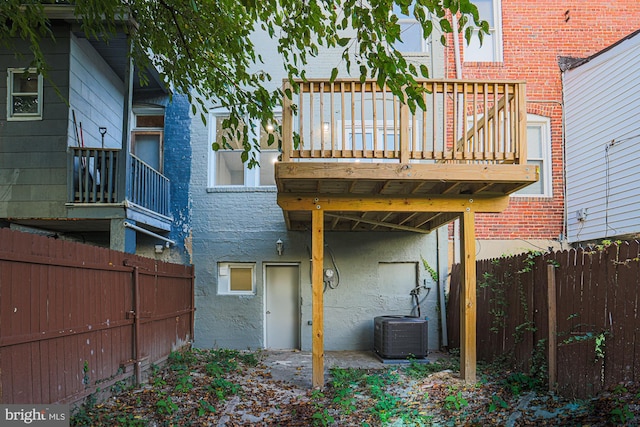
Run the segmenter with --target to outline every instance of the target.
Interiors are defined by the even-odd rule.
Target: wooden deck
[[[310,230],[312,243],[312,383],[315,388],[324,386],[324,351],[323,292],[324,234],[325,230],[348,231],[410,231],[426,233],[455,219],[460,218],[462,274],[460,295],[461,375],[469,384],[476,382],[476,282],[475,259],[475,214],[479,212],[500,212],[507,207],[510,194],[538,180],[539,170],[527,164],[525,86],[523,82],[505,81],[421,81],[419,108],[413,108],[374,82],[314,80],[296,83],[296,90],[286,83],[282,122],[282,160],[274,165],[278,197],[289,230]]]
[[[409,107],[375,82],[341,81],[333,82],[314,80],[300,83],[299,93],[286,100],[283,115],[282,161],[276,164],[276,179],[279,203],[283,210],[286,223],[290,230],[308,230],[311,222],[311,211],[322,201],[326,229],[336,231],[413,231],[426,233],[457,218],[462,209],[469,208],[476,212],[494,212],[505,209],[508,195],[536,181],[539,177],[536,168],[526,163],[526,117],[524,83],[508,81],[424,81],[422,99],[426,109],[411,112]]]
[[[324,348],[323,295],[324,235],[325,230],[346,231],[409,231],[426,233],[459,217],[461,224],[462,285],[460,293],[461,375],[469,384],[476,382],[476,334],[475,214],[479,212],[502,212],[508,205],[510,194],[538,180],[540,171],[527,163],[525,85],[521,81],[421,81],[419,108],[413,108],[374,82],[314,80],[296,83],[296,90],[286,83],[282,122],[282,159],[274,166],[278,197],[289,230],[310,230],[312,241],[312,333],[313,387],[324,386]]]

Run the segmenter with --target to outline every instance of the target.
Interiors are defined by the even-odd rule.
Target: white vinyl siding
[[[563,75],[566,133],[566,184],[567,234],[570,242],[589,241],[640,233],[640,194],[637,181],[640,169],[640,97],[640,36],[636,35],[593,58],[582,65],[566,71]],[[585,219],[579,221],[578,212],[586,213]]]

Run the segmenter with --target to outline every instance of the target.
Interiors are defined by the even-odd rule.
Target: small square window
[[[42,100],[43,84],[42,75],[38,74],[36,69],[8,68],[7,89],[7,120],[42,120]]]
[[[225,295],[255,295],[255,265],[251,263],[218,263],[218,294]]]

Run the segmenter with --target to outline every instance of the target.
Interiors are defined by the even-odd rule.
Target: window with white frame
[[[132,150],[133,154],[157,171],[163,174],[163,153],[164,115],[164,108],[158,107],[138,107],[134,106],[133,110],[134,116],[132,135]]]
[[[217,151],[209,150],[209,176],[208,183],[209,187],[230,186],[246,187],[275,186],[274,164],[278,161],[280,153],[278,149],[278,127],[281,121],[280,116],[276,115],[276,123],[263,127],[259,124],[253,124],[252,129],[260,128],[259,141],[259,150],[254,146],[255,155],[259,162],[259,166],[248,168],[247,164],[243,162],[241,157],[243,150],[242,141],[232,135],[228,129],[224,129],[223,124],[228,115],[224,113],[212,114],[209,120],[210,126],[210,140],[218,143],[220,147]],[[270,138],[271,134],[275,138]]]
[[[7,120],[42,120],[43,81],[42,75],[37,73],[37,70],[33,68],[28,69],[20,68],[9,68],[7,72]]]
[[[474,29],[470,42],[467,44],[465,39],[464,56],[464,61],[469,62],[503,62],[502,35],[501,6],[501,0],[474,0],[473,4],[477,6],[480,18],[488,22],[489,26],[489,34],[483,34],[483,40],[481,45],[478,35],[479,29]]]
[[[397,23],[400,27],[401,35],[400,37],[401,41],[397,41],[393,46],[399,51],[405,53],[428,53],[428,40],[424,37],[422,27],[419,21],[415,18],[414,11],[414,6],[415,2],[413,2],[409,7],[408,14],[403,14],[399,5],[395,4],[393,6],[393,13],[398,19]]]
[[[218,294],[223,295],[254,295],[256,291],[255,268],[255,264],[251,263],[218,263]]]
[[[538,197],[552,197],[552,192],[551,147],[550,122],[549,118],[536,115],[528,115],[527,122],[527,163],[539,167],[539,181],[520,190],[513,195],[517,196]]]

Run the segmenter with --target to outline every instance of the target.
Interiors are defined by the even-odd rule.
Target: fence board
[[[636,240],[602,248],[570,250],[533,257],[529,254],[477,262],[478,292],[477,296],[478,316],[477,328],[478,360],[490,361],[498,357],[508,356],[514,366],[527,372],[531,367],[540,368],[539,356],[546,362],[548,345],[547,341],[549,328],[546,289],[546,271],[549,261],[555,265],[556,295],[557,363],[557,390],[562,395],[581,398],[590,396],[621,383],[636,381],[640,378],[640,319],[638,315],[640,271],[640,245]],[[447,315],[450,347],[459,346],[459,266],[453,266]],[[502,307],[507,311],[502,313],[498,300],[504,300]],[[604,346],[596,345],[603,336]],[[527,328],[529,321],[534,328]]]
[[[51,403],[76,401],[113,381],[133,375],[135,325],[142,323],[144,316],[134,317],[130,315],[134,308],[133,264],[140,265],[153,274],[141,282],[142,292],[155,296],[149,307],[142,302],[140,312],[148,318],[149,328],[139,328],[139,332],[152,334],[148,338],[138,337],[145,346],[139,353],[149,355],[149,363],[156,363],[167,357],[170,351],[188,343],[193,337],[193,267],[175,265],[95,247],[0,229],[0,403]]]

